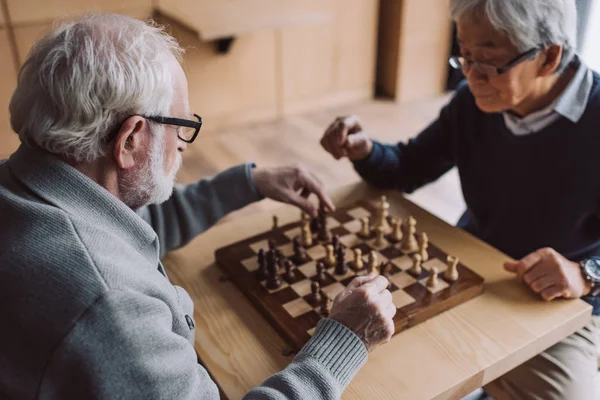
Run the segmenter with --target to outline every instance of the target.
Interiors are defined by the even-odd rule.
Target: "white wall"
[[[586,64],[593,69],[600,72],[600,0],[593,0],[590,9],[590,15],[587,23],[587,27],[581,55]]]

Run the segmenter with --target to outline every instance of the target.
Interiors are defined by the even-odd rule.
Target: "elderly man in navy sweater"
[[[598,370],[598,345],[600,341],[600,303],[596,296],[598,269],[594,256],[600,255],[600,105],[600,76],[586,67],[576,55],[576,6],[573,0],[451,0],[451,13],[457,25],[461,55],[450,60],[451,65],[464,71],[467,84],[460,87],[437,119],[415,138],[405,143],[387,145],[371,140],[355,116],[339,118],[326,130],[321,143],[336,159],[348,157],[362,178],[377,187],[409,192],[435,180],[454,167],[458,168],[463,193],[468,208],[458,225],[518,260],[503,265],[548,302],[558,298],[583,298],[594,305],[594,318],[591,324],[489,385],[488,392],[498,399],[598,399],[594,391],[594,378]]]

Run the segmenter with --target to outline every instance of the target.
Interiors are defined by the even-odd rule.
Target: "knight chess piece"
[[[377,214],[375,226],[375,229],[380,228],[383,230],[384,234],[390,231],[390,227],[388,223],[387,218],[389,214],[389,209],[390,205],[387,201],[387,196],[381,196],[380,201],[377,208]]]
[[[306,221],[305,221],[302,226],[301,235],[302,239],[302,243],[305,248],[312,246],[313,242],[311,228],[310,224]]]
[[[259,280],[263,280],[267,279],[268,275],[267,262],[265,253],[264,249],[261,248],[258,252],[258,265],[257,276]]]
[[[326,254],[325,258],[325,262],[328,268],[334,267],[336,264],[336,259],[334,250],[332,245],[328,244],[330,245],[325,245]]]
[[[360,217],[361,229],[360,231],[357,235],[361,238],[366,238],[370,237],[371,232],[370,231],[369,221],[368,217],[362,217],[361,219]]]
[[[288,282],[292,282],[294,281],[296,276],[295,273],[294,268],[294,264],[289,260],[285,260],[284,265],[285,271],[285,278]]]
[[[276,254],[274,250],[270,250],[267,254],[267,265],[268,275],[267,279],[266,286],[269,290],[275,290],[281,287],[282,283],[278,273],[277,260]]]
[[[438,269],[435,267],[431,267],[429,273],[430,271],[430,276],[427,281],[426,286],[430,289],[435,289],[439,283],[438,273]]]
[[[418,243],[415,236],[416,230],[416,220],[411,216],[408,220],[404,225],[403,239],[400,250],[407,254],[411,254],[417,252],[419,249]]]
[[[294,237],[293,242],[293,260],[298,264],[302,264],[308,261],[308,256],[306,252],[306,251],[302,245],[299,237]]]
[[[364,265],[362,257],[362,250],[358,248],[354,248],[356,249],[353,249],[354,257],[353,265],[356,271],[362,270]]]
[[[448,266],[444,274],[444,278],[448,281],[453,282],[457,281],[459,277],[458,268],[457,268],[459,261],[460,260],[456,257],[448,255],[447,258],[447,266]]]
[[[367,274],[372,274],[376,272],[377,272],[377,257],[376,252],[372,251],[368,254],[367,267]]]
[[[341,247],[338,247],[337,252],[335,274],[340,276],[344,275],[348,272],[347,265],[345,261],[345,249]]]
[[[413,260],[412,266],[409,271],[412,275],[419,276],[422,272],[422,267],[421,262],[422,264],[421,256],[418,254],[414,254],[412,257],[412,262]]]
[[[391,237],[392,241],[396,242],[400,242],[401,241],[403,236],[402,229],[402,219],[400,219],[392,218],[392,232]]]
[[[429,260],[429,256],[428,251],[429,242],[427,234],[423,232],[419,235],[418,239],[419,251],[418,251],[421,256],[422,260],[422,262],[425,262]]]

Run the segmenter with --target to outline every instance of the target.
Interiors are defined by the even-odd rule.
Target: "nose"
[[[487,82],[487,75],[479,71],[478,68],[471,68],[465,75],[468,81],[474,83],[478,83]]]
[[[177,150],[180,152],[184,152],[187,148],[187,143],[181,140],[178,140],[177,146]]]

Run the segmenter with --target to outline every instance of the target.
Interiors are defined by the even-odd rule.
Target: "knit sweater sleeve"
[[[461,88],[451,102],[442,109],[438,118],[417,136],[405,143],[401,142],[395,145],[387,145],[374,141],[372,152],[367,158],[354,163],[355,169],[364,180],[380,189],[394,189],[409,193],[435,180],[455,166],[455,150],[457,129],[457,112],[464,97],[466,88]]]

